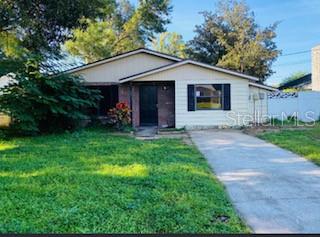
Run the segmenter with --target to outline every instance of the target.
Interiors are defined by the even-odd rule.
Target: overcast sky
[[[279,49],[285,54],[289,54],[297,52],[310,50],[311,48],[320,43],[320,0],[247,0],[247,2],[255,14],[258,24],[262,26],[267,26],[277,21],[281,21],[277,31],[277,35],[276,41]],[[168,31],[174,31],[180,33],[183,37],[185,41],[192,39],[193,35],[194,25],[203,23],[203,17],[198,13],[205,10],[214,11],[217,0],[172,0],[173,7],[172,22],[168,27]],[[295,72],[300,71],[311,72],[311,59],[310,52],[305,53],[288,56],[281,56],[274,64],[273,69],[276,73],[268,79],[267,83],[271,85],[277,84],[284,78]],[[137,0],[130,0],[136,4]]]

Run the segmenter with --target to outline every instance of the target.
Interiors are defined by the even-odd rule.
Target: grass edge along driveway
[[[193,146],[188,146],[178,139],[149,141],[140,141],[124,136],[116,136],[101,130],[87,129],[76,133],[28,138],[20,138],[9,141],[0,140],[0,233],[189,233],[247,233],[250,229],[239,219],[222,186],[212,173],[205,159]]]
[[[320,123],[316,123],[313,127],[309,127],[305,129],[290,130],[286,129],[280,131],[274,132],[266,132],[258,135],[258,137],[274,144],[280,147],[291,151],[297,154],[302,156],[320,166]]]

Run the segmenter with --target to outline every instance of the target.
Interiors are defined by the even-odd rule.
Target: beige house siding
[[[4,86],[8,85],[8,84],[10,80],[10,78],[6,76],[2,76],[1,78],[0,76],[0,88],[4,87]]]
[[[253,122],[259,123],[266,122],[268,114],[268,95],[269,91],[264,89],[251,86],[249,88],[249,112]]]
[[[189,128],[202,127],[227,126],[241,126],[246,124],[245,117],[248,114],[249,108],[248,104],[249,84],[248,80],[243,79],[223,73],[203,68],[193,65],[184,65],[179,67],[141,78],[134,81],[175,81],[175,97],[176,127],[179,128],[185,127]],[[231,111],[215,110],[187,111],[187,84],[213,84],[215,83],[231,83]],[[236,120],[236,115],[239,115],[239,119]]]
[[[0,114],[0,127],[5,127],[9,125],[10,121],[10,117],[1,113]],[[9,77],[3,76],[1,77],[0,78],[0,88],[4,87],[4,86],[8,85],[9,81],[10,81]]]
[[[10,121],[10,117],[0,113],[0,127],[5,127],[9,126],[11,119]]]
[[[87,83],[119,83],[119,79],[139,73],[152,69],[173,63],[171,60],[148,54],[144,53],[137,54],[131,55],[130,56],[113,61],[103,64],[98,65],[93,67],[84,69],[76,72],[76,74],[82,75]]]

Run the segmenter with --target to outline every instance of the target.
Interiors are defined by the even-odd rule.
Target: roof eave
[[[257,87],[260,88],[265,89],[271,91],[279,91],[278,89],[271,86],[266,85],[257,83],[249,82],[249,86]]]

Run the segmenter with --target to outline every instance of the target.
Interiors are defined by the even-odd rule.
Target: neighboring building
[[[311,58],[312,56],[312,73],[304,76],[295,80],[285,83],[278,87],[279,90],[291,89],[295,89],[299,91],[313,90],[314,91],[320,91],[320,44],[312,49]]]
[[[312,90],[315,91],[320,91],[320,44],[312,49]]]
[[[10,122],[10,118],[7,116],[0,113],[0,127],[7,126],[8,126]],[[5,86],[9,83],[10,79],[8,77],[4,76],[3,76],[1,77],[0,78],[0,88],[1,88]]]
[[[106,116],[107,110],[115,106],[118,101],[128,103],[132,110],[132,122],[134,127],[150,125],[156,125],[160,127],[174,127],[178,128],[189,127],[241,126],[250,123],[254,114],[261,116],[267,116],[267,93],[276,89],[259,83],[259,78],[190,60],[185,60],[169,55],[146,49],[139,49],[69,70],[68,72],[84,76],[83,77],[87,86],[101,90],[103,96],[99,108],[95,113],[99,116]]]
[[[4,76],[0,77],[0,88],[4,87],[4,86],[8,85],[8,84],[10,80],[8,77]]]
[[[284,83],[280,86],[277,88],[280,90],[290,89],[294,89],[300,91],[312,90],[312,74],[308,74],[304,76],[288,82]]]

